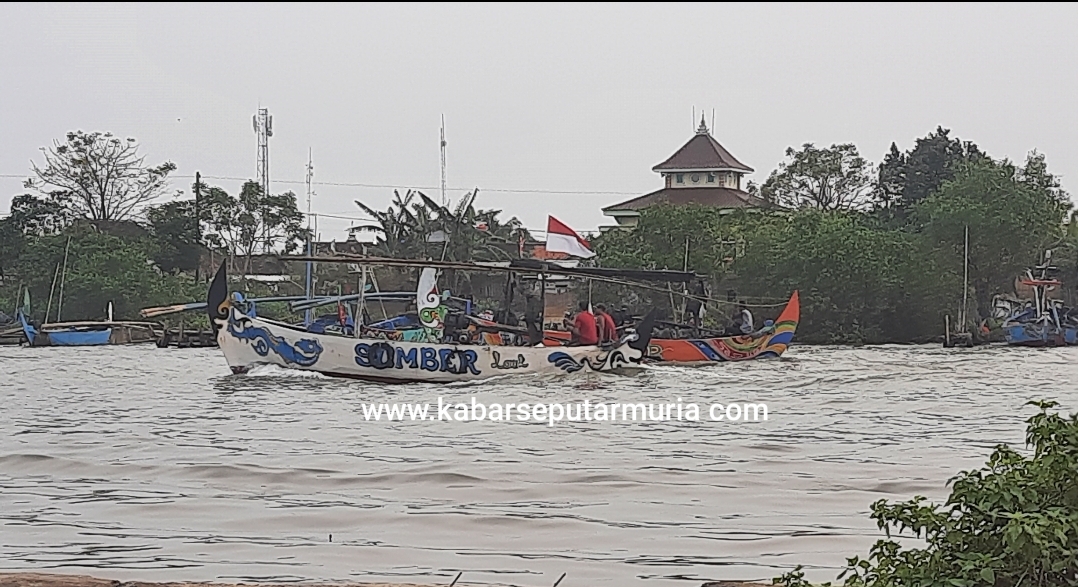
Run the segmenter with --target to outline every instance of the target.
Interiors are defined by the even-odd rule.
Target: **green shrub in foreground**
[[[926,503],[923,497],[892,505],[883,500],[873,503],[871,516],[888,536],[872,547],[867,558],[852,557],[840,577],[848,587],[960,587],[1078,586],[1078,414],[1065,417],[1047,411],[1057,406],[1056,402],[1030,402],[1041,410],[1027,421],[1026,443],[1034,452],[1027,458],[1005,445],[998,446],[983,469],[965,472],[952,480],[953,492],[943,506]],[[927,542],[923,549],[904,549],[891,539],[891,531],[907,531]],[[789,587],[809,587],[800,567],[774,580],[774,584]]]

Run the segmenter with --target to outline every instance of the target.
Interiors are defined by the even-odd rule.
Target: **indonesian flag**
[[[545,249],[550,252],[559,252],[582,258],[591,258],[595,255],[587,241],[572,229],[552,216],[548,216],[547,236]]]

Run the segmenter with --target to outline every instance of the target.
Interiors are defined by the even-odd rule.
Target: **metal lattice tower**
[[[272,134],[272,116],[268,114],[268,109],[259,107],[257,114],[253,116],[253,125],[258,144],[257,153],[257,176],[263,190],[263,195],[270,195],[269,172],[269,154],[268,141]],[[263,252],[268,252],[269,246],[264,228],[261,236]]]
[[[265,194],[269,194],[269,151],[268,144],[269,138],[273,135],[272,126],[272,117],[266,108],[259,108],[257,114],[253,116],[253,123],[254,131],[257,137],[258,148],[257,153],[257,176]]]

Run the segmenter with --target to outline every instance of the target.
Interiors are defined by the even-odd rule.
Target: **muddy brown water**
[[[461,570],[467,582],[549,587],[564,572],[563,585],[685,585],[707,580],[766,580],[801,563],[812,580],[832,580],[848,556],[864,553],[880,535],[867,513],[875,499],[945,498],[947,480],[961,470],[978,467],[997,443],[1021,444],[1029,399],[1055,398],[1071,411],[1078,408],[1078,348],[946,350],[934,347],[794,348],[782,359],[699,368],[657,368],[635,377],[603,377],[593,390],[585,379],[506,379],[464,386],[390,386],[316,377],[274,368],[233,377],[216,349],[160,349],[145,347],[80,348],[0,348],[0,570],[48,571],[151,581],[321,581],[447,583]],[[371,422],[363,420],[361,403],[438,401],[477,398],[481,403],[598,401],[711,403],[764,402],[770,408],[767,422],[563,422],[553,427],[537,422]]]

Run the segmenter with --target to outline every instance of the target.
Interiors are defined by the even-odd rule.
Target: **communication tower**
[[[252,117],[254,131],[257,137],[258,148],[257,153],[257,176],[265,194],[269,195],[269,149],[268,145],[269,139],[273,135],[272,124],[272,115],[269,114],[267,108],[259,108],[257,114]]]

